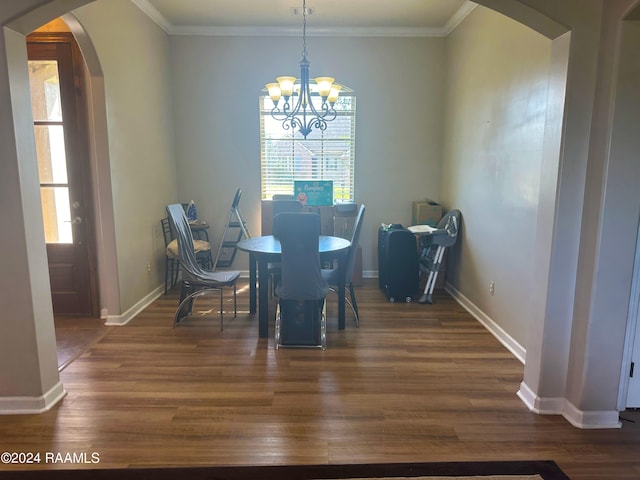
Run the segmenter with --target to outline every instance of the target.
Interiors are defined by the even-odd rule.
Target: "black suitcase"
[[[419,287],[419,271],[417,245],[415,235],[411,232],[398,225],[389,227],[380,227],[378,234],[378,255],[379,277],[379,288],[383,290],[390,302],[401,301],[411,302]]]

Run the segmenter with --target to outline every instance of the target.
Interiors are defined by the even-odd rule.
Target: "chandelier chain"
[[[306,5],[306,0],[303,0],[303,6],[302,10],[303,16],[303,48],[302,55],[303,59],[307,59],[307,52],[306,33],[306,27],[307,23],[306,16],[307,12]]]
[[[334,106],[338,98],[341,86],[334,83],[334,77],[317,77],[313,86],[316,90],[310,85],[309,62],[307,58],[307,41],[306,37],[307,13],[306,0],[302,1],[303,28],[303,42],[302,59],[299,63],[300,69],[300,77],[298,82],[294,76],[281,76],[276,78],[278,83],[270,83],[266,85],[273,103],[271,114],[274,119],[282,122],[282,126],[285,130],[292,129],[297,129],[305,139],[314,128],[323,131],[327,128],[327,123],[333,120],[338,116]],[[281,96],[285,99],[281,109],[279,106]]]

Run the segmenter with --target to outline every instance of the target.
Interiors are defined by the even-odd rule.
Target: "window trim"
[[[297,131],[282,129],[282,136],[266,138],[265,121],[272,122],[272,126],[281,122],[271,118],[272,102],[264,88],[259,98],[260,138],[261,199],[270,199],[275,194],[293,194],[293,180],[334,180],[334,202],[353,202],[355,197],[355,143],[356,97],[355,92],[347,87],[343,87],[339,100],[349,99],[348,109],[340,108],[340,103],[336,103],[337,117],[333,122],[339,122],[341,117],[348,119],[347,129],[349,133],[327,138],[325,136],[332,133],[332,127],[341,125],[328,122],[326,131],[313,130],[306,139]],[[277,142],[284,142],[287,148],[290,144],[292,153],[283,157],[284,169],[290,169],[289,173],[282,174],[278,185],[279,175],[270,173],[266,157],[270,142],[272,148],[277,148]],[[347,153],[347,158],[331,157],[326,154],[332,144],[338,147],[338,152]],[[295,152],[308,151],[307,166],[302,166],[305,162],[301,155]]]

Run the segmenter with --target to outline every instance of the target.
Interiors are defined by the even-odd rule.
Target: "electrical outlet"
[[[492,280],[489,284],[489,294],[490,296],[494,296],[495,290],[495,282],[493,281]]]
[[[150,272],[151,272],[151,264],[147,264],[147,271]]]

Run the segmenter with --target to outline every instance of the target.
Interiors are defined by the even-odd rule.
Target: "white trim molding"
[[[445,290],[468,312],[477,320],[506,348],[523,364],[525,363],[526,353],[526,349],[521,345],[493,320],[480,309],[473,302],[447,282],[445,286]]]
[[[0,397],[0,415],[36,414],[44,413],[49,410],[65,397],[66,393],[63,387],[62,383],[58,381],[49,391],[42,395],[37,397],[28,397],[24,396],[16,397]]]
[[[445,37],[448,33],[442,28],[412,27],[307,27],[307,37]],[[168,33],[172,35],[197,36],[287,36],[300,37],[300,27],[281,27],[259,26],[242,27],[238,26],[172,26]]]
[[[173,26],[164,15],[163,15],[147,0],[131,0],[134,5],[135,5],[145,14],[161,28],[168,34],[171,34],[172,29],[174,28]]]
[[[540,397],[523,381],[517,394],[529,410],[537,414],[550,415],[561,415],[570,423],[574,426],[581,429],[618,429],[622,427],[617,410],[611,411],[581,411],[565,398],[546,398]]]
[[[531,411],[537,414],[550,415],[561,415],[574,426],[581,429],[602,429],[621,428],[618,411],[581,411],[564,397],[540,397],[523,381],[517,395],[527,407]],[[526,349],[517,342],[503,329],[472,302],[448,282],[445,286],[446,291],[466,310],[475,318],[501,343],[517,358],[524,364],[526,356]]]
[[[618,429],[622,427],[619,417],[619,413],[617,410],[611,411],[586,411],[580,410],[567,400],[562,414],[564,418],[576,427],[583,429]]]
[[[466,1],[461,6],[442,27],[327,27],[317,28],[311,27],[307,29],[307,36],[358,37],[447,37],[477,6],[476,2]],[[176,25],[172,23],[155,7],[147,0],[130,0],[136,6],[164,31],[169,35],[196,36],[300,36],[300,27],[249,26],[202,26]]]
[[[160,285],[144,297],[125,312],[119,315],[110,315],[103,309],[101,312],[101,317],[104,318],[106,313],[106,318],[105,325],[110,326],[120,326],[125,325],[164,293],[164,285]]]
[[[462,5],[447,22],[442,29],[443,32],[443,36],[447,36],[453,32],[457,27],[479,4],[469,1],[465,1]]]
[[[563,413],[565,400],[564,398],[544,398],[538,397],[532,389],[523,381],[520,386],[517,395],[527,407],[531,411],[537,414],[554,415],[562,415]]]

